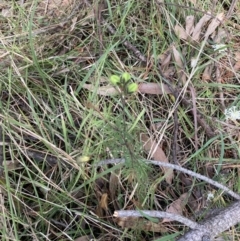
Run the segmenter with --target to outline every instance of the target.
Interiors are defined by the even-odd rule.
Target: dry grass
[[[1,240],[91,240],[174,240],[185,228],[174,222],[162,222],[158,220],[138,219],[114,219],[112,215],[116,209],[143,209],[163,211],[183,194],[188,192],[188,197],[182,210],[184,216],[189,217],[202,210],[224,205],[232,200],[211,186],[180,173],[174,173],[171,185],[167,180],[165,171],[144,165],[140,160],[151,156],[150,152],[144,152],[141,134],[147,134],[155,140],[159,149],[165,154],[167,161],[177,160],[180,165],[214,179],[239,192],[239,121],[225,121],[224,110],[231,106],[239,106],[238,100],[240,95],[238,67],[240,59],[239,44],[239,3],[232,17],[216,30],[214,34],[223,29],[227,35],[220,34],[220,42],[227,44],[228,51],[220,54],[212,48],[214,36],[209,37],[205,45],[201,45],[207,25],[202,28],[200,40],[196,42],[180,39],[174,30],[176,24],[185,27],[187,15],[195,15],[195,25],[206,11],[210,10],[212,15],[227,11],[229,3],[225,1],[214,6],[211,2],[203,1],[193,4],[194,1],[181,1],[179,6],[172,4],[161,5],[156,1],[106,1],[106,6],[100,1],[75,1],[45,1],[5,2],[1,3],[1,29],[0,70],[1,110],[0,115],[2,136],[1,147],[1,158],[3,169],[0,182],[0,190],[1,214],[0,218]],[[171,59],[162,68],[163,72],[172,86],[184,89],[180,99],[168,93],[155,95],[139,93],[126,96],[125,107],[119,95],[106,94],[102,95],[98,90],[109,91],[112,87],[108,82],[108,77],[113,74],[120,75],[124,72],[129,72],[136,83],[155,83],[166,84],[158,70],[157,62],[170,52]],[[183,96],[202,114],[204,121],[214,132],[214,137],[210,137],[204,127],[198,122],[194,121],[194,112],[179,101]],[[95,168],[94,164],[101,160],[122,157],[128,160],[126,166],[109,166]],[[147,65],[139,61],[138,57],[122,43],[126,40],[138,49],[147,59]],[[238,240],[240,230],[236,227],[222,235],[231,236],[233,240]],[[177,143],[173,138],[176,122],[173,117],[175,109],[178,122]],[[199,55],[198,65],[191,68],[191,59]],[[172,55],[172,46],[175,46],[180,62]],[[108,26],[114,26],[116,30],[115,34],[109,33]],[[214,193],[214,199],[208,203],[207,198],[209,193]],[[103,24],[100,14],[106,19]]]

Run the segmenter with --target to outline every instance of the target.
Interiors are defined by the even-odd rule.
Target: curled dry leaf
[[[213,69],[213,64],[211,64],[207,66],[206,67],[202,75],[202,79],[203,81],[207,81],[211,80],[212,73]]]
[[[240,61],[240,52],[235,52],[235,56],[234,56],[236,61]]]
[[[216,29],[221,23],[223,20],[225,16],[224,13],[222,13],[218,14],[215,18],[214,17],[208,27],[206,32],[204,36],[206,38],[208,38]]]
[[[181,55],[177,49],[176,50],[175,46],[172,46],[174,58],[176,62],[178,72],[178,76],[179,78],[182,82],[184,85],[186,82],[186,75],[184,71],[184,65],[182,60]]]
[[[236,63],[235,63],[233,68],[235,72],[239,71],[240,69],[240,52],[235,52],[235,59]]]
[[[170,63],[171,57],[171,53],[167,53],[169,54],[162,54],[160,57],[161,63],[161,67],[163,70],[167,68],[168,68],[168,67]]]
[[[224,79],[225,78],[228,77],[226,78],[231,78],[235,76],[236,76],[236,71],[237,73],[240,69],[240,60],[239,60],[234,64],[233,69],[234,70],[229,71],[227,77],[225,73]]]
[[[8,171],[14,171],[12,170],[22,169],[23,167],[24,166],[20,166],[18,162],[14,161],[6,161],[5,164]]]
[[[236,62],[233,68],[235,72],[239,71],[240,69],[240,60]]]
[[[171,51],[172,53],[172,47],[170,46],[159,56],[158,57],[159,61],[160,59],[161,66],[161,70],[163,74],[166,77],[164,78],[168,78],[170,76],[166,74],[169,70],[170,67],[171,69],[170,63],[172,56]]]
[[[164,94],[168,94],[172,93],[172,92],[167,85],[163,84],[153,83],[140,83],[138,89],[139,92],[143,94],[151,94],[155,95]]]
[[[116,219],[117,224],[121,227],[124,228],[129,228],[137,230],[141,230],[155,232],[165,232],[167,231],[165,227],[158,223],[154,223],[143,218],[135,217],[120,217]]]
[[[161,63],[161,68],[162,66],[163,71],[169,66],[171,58],[172,57],[170,53],[167,55],[166,56]]]
[[[118,199],[116,199],[116,194],[118,191],[119,185],[120,185],[118,176],[113,172],[111,172],[110,177],[109,186],[110,196],[111,202],[116,210],[120,209],[120,206],[118,204]]]
[[[53,12],[57,15],[55,16],[59,16],[66,13],[67,9],[72,5],[73,1],[71,0],[43,0],[45,1],[41,1],[40,6],[46,11],[47,15],[52,14]]]
[[[143,147],[145,151],[149,153],[149,157],[152,158],[154,158],[154,160],[168,163],[169,161],[161,147],[159,146],[153,138],[149,138],[148,135],[144,134],[141,135],[141,140],[143,143]],[[165,178],[167,183],[171,184],[174,176],[173,169],[167,168],[163,168],[164,172],[166,175],[166,177]]]
[[[99,95],[106,96],[110,96],[118,94],[118,92],[116,88],[111,85],[103,86],[99,86],[96,90],[96,85],[90,84],[85,84],[84,83],[83,88],[87,89],[92,92],[96,92]]]
[[[106,211],[108,210],[108,195],[109,194],[105,193],[101,196],[100,205],[100,207]]]
[[[186,200],[188,196],[188,193],[185,193],[183,194],[176,200],[172,202],[169,206],[166,211],[174,214],[182,215],[182,212],[186,204]],[[164,218],[162,222],[162,223],[167,222],[171,222],[172,220],[165,218]]]
[[[11,7],[12,8],[7,7],[5,9],[4,7],[1,11],[1,13],[2,17],[9,18],[13,16],[13,8]]]
[[[94,240],[91,238],[94,238],[90,235],[87,235],[79,237],[78,238],[73,241],[87,241]]]
[[[217,33],[216,34],[216,35],[213,40],[214,40],[215,45],[216,44],[220,44],[226,41],[223,39],[226,39],[228,34],[227,35],[227,31],[224,29],[219,28]]]
[[[180,39],[187,40],[188,36],[188,34],[186,32],[184,28],[178,25],[177,24],[174,28],[176,35],[179,36]]]
[[[192,39],[196,41],[199,41],[201,32],[202,32],[202,28],[206,23],[207,22],[211,19],[211,16],[206,14],[199,20],[199,21],[196,25],[193,31],[192,35]]]
[[[194,6],[195,8],[196,6],[196,4],[197,0],[190,0],[190,1]]]
[[[194,29],[194,16],[190,15],[192,16],[187,16],[186,19],[186,33],[187,35],[191,35]]]

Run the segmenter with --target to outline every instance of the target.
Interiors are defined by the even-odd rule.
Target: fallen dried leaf
[[[239,71],[240,69],[240,61],[237,61],[234,66],[235,67],[233,67],[235,71]]]
[[[236,71],[237,73],[240,69],[240,60],[239,60],[234,64],[233,68],[233,72],[232,70],[227,71],[227,75],[225,72],[224,79],[235,77],[234,76],[236,75]]]
[[[105,193],[101,196],[100,205],[100,207],[106,211],[108,210],[108,195],[109,194]]]
[[[167,85],[163,84],[153,83],[140,83],[138,89],[139,92],[143,94],[151,94],[155,95],[164,94],[168,94],[172,93],[172,92]]]
[[[120,218],[116,218],[116,221],[119,226],[123,228],[129,228],[137,230],[141,230],[155,232],[165,232],[167,231],[166,228],[159,223],[154,223],[145,219],[141,218],[131,217],[126,217],[122,218],[122,217]]]
[[[13,16],[13,9],[11,6],[10,8],[8,7],[4,8],[3,8],[1,12],[2,17],[9,18]]]
[[[213,65],[211,64],[207,66],[204,71],[202,75],[202,79],[203,81],[207,81],[211,80],[212,73],[213,69]]]
[[[236,61],[240,61],[240,52],[235,52],[234,56],[235,54],[235,59]]]
[[[194,27],[194,16],[187,16],[186,19],[186,33],[187,35],[191,35],[193,33]]]
[[[172,53],[172,46],[169,46],[159,57],[158,55],[158,59],[159,59],[161,64],[161,68],[163,75],[167,78],[168,76],[166,74],[167,71],[169,71],[170,66],[171,68],[170,63],[172,56],[171,51]]]
[[[217,32],[215,38],[214,36],[214,40],[213,38],[215,44],[219,44],[225,42],[224,39],[226,39],[228,34],[227,33],[225,29],[221,29],[219,28]]]
[[[195,7],[196,5],[197,0],[190,0],[191,4],[192,3]]]
[[[154,138],[149,138],[148,135],[144,134],[141,135],[141,140],[143,143],[143,147],[145,151],[149,153],[149,157],[154,159],[155,160],[168,163],[169,161],[161,147],[158,146],[155,140],[152,139]],[[166,182],[170,184],[172,183],[172,180],[174,176],[173,169],[167,168],[163,168],[165,175]]]
[[[211,16],[206,14],[199,20],[199,21],[196,25],[193,31],[192,36],[193,40],[198,41],[199,41],[201,32],[202,32],[202,28],[205,24],[205,23],[211,19]]]
[[[95,92],[100,95],[105,96],[110,96],[115,95],[119,93],[116,88],[111,85],[103,86],[99,86],[96,90],[96,85],[90,84],[85,84],[84,83],[83,88],[87,89],[92,92]]]
[[[186,32],[184,28],[178,25],[177,24],[174,28],[174,30],[176,34],[177,35],[178,35],[180,39],[186,40],[188,38],[188,34]]]
[[[175,74],[176,69],[175,68],[174,66],[171,66],[163,72],[165,77],[165,78],[172,79],[172,78]]]
[[[72,20],[72,23],[70,28],[70,32],[72,32],[74,30],[77,23],[78,18],[76,17],[75,16]]]
[[[112,171],[110,175],[109,186],[109,190],[110,194],[111,202],[116,210],[120,208],[118,204],[118,199],[114,198],[116,197],[116,194],[118,191],[119,184],[120,185],[118,176],[113,172]]]
[[[206,32],[204,36],[206,38],[208,38],[216,29],[221,23],[223,20],[225,16],[224,13],[222,13],[218,14],[215,18],[214,17],[208,27]]]
[[[161,56],[160,55],[161,63],[161,67],[163,70],[167,68],[169,66],[171,58],[171,53],[167,53],[169,54],[165,54]]]
[[[84,236],[78,237],[78,238],[73,241],[88,241],[92,240],[92,236],[90,235],[86,235]]]
[[[186,82],[186,74],[184,72],[184,66],[181,55],[177,49],[176,50],[175,46],[172,46],[174,59],[175,59],[177,67],[176,65],[176,67],[178,71],[178,76],[179,80],[181,80],[184,85]]]
[[[176,200],[171,203],[167,209],[166,212],[169,212],[175,214],[181,215],[184,207],[185,207],[186,203],[186,200],[188,196],[188,193],[185,193],[183,194]],[[171,222],[173,220],[165,218],[164,218],[162,222],[163,223],[167,222]]]

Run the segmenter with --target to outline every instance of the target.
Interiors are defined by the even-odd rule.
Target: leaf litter
[[[221,23],[217,18],[223,21],[224,17],[224,14],[219,14],[216,18],[206,15],[194,26],[194,16],[186,16],[185,29],[177,24],[174,28],[177,36],[186,43],[192,44],[192,40],[200,42],[203,37],[207,38],[214,35]],[[108,211],[112,209],[112,204],[115,200],[114,209],[119,208],[120,204],[117,199],[117,195],[125,193],[124,184],[120,183],[118,176],[111,172],[109,179],[110,183],[108,184],[104,177],[103,187],[110,186],[103,190],[101,188],[96,191],[99,195],[96,202],[98,203],[98,211],[91,209],[91,212],[98,214],[100,218],[108,219],[112,214]],[[165,57],[161,62],[163,69],[163,74],[171,79],[178,78],[185,82],[186,78],[185,72],[187,71],[185,64],[186,54],[183,48],[177,43],[172,43],[169,49],[165,51]],[[149,157],[160,161],[169,162],[166,152],[156,140],[152,137],[145,135],[142,139],[145,151],[149,154]],[[139,228],[135,225],[140,223],[140,230],[159,232],[164,232],[168,231],[165,227],[158,224],[154,224],[143,219],[133,219],[132,222],[128,219],[123,225],[123,220],[117,221],[118,225],[123,228]],[[94,92],[98,95],[110,97],[118,93],[116,89],[106,83],[100,81],[99,85],[91,81],[83,86],[84,91]],[[159,96],[172,93],[168,86],[164,84],[154,83],[139,83],[139,93]],[[46,14],[50,14],[49,17],[55,16],[59,17],[65,14],[66,10],[71,6],[71,1],[61,1],[63,5],[56,1],[45,1],[44,3],[48,2],[48,6],[45,5]],[[187,193],[185,193],[168,205],[167,211],[178,214],[182,214],[186,203]],[[204,71],[206,77],[201,76],[201,80],[206,82],[211,80],[214,73],[214,65],[206,67]],[[170,186],[173,182],[174,176],[172,169],[166,168],[162,170],[167,182]],[[78,20],[79,18],[76,17],[71,20],[70,30],[71,34],[77,26]],[[238,71],[240,67],[239,60],[236,59],[233,65],[233,70]],[[88,240],[88,236],[80,236],[78,240]],[[86,61],[85,65],[86,69],[93,64]],[[204,29],[208,22],[209,24],[206,32]],[[163,223],[172,221],[170,220],[163,220]],[[89,24],[89,22],[81,24],[83,26]],[[218,42],[222,41],[221,35]],[[221,68],[218,68],[218,72],[220,72]],[[133,208],[137,206],[132,204]],[[131,208],[129,205],[125,208]],[[196,1],[193,1],[196,5]]]
[[[142,134],[141,137],[141,142],[142,140],[144,150],[147,152],[150,159],[152,158],[155,160],[168,163],[169,161],[166,155],[162,149],[155,140],[151,137],[149,139],[148,135],[144,134]],[[171,184],[174,177],[174,174],[173,169],[167,168],[163,168],[165,176],[166,182],[170,184]]]
[[[187,203],[187,199],[189,194],[187,193],[183,193],[178,199],[174,201],[167,207],[166,212],[169,212],[175,214],[181,215],[183,214],[183,210],[185,207]],[[169,222],[173,221],[172,220],[165,218],[162,221],[162,223]]]

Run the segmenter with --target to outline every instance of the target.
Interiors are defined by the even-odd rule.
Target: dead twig
[[[4,148],[3,144],[4,145],[3,141],[4,141],[2,128],[0,125],[0,176],[2,176],[3,170],[3,165],[4,156],[3,154]]]
[[[226,17],[228,19],[232,16],[234,9],[235,8],[238,1],[239,0],[233,0],[231,4],[227,14]]]
[[[196,109],[195,112],[196,112],[194,116],[194,121],[196,117],[197,123],[198,123],[202,126],[206,133],[206,134],[209,138],[213,138],[215,135],[215,134],[211,127],[205,120],[202,114]],[[158,68],[159,72],[161,77],[164,82],[165,83],[166,83],[170,90],[172,90],[173,93],[179,93],[176,88],[176,90],[175,90],[170,83],[163,75],[160,68]],[[195,108],[192,105],[186,98],[182,97],[181,100],[182,103],[185,107],[193,110]],[[175,95],[178,96],[178,94]],[[180,99],[179,97],[178,99]],[[178,104],[180,104],[179,102]]]
[[[211,241],[212,239],[226,230],[240,222],[240,201],[239,201],[220,211],[215,215],[203,221],[198,224],[180,215],[172,214],[164,212],[150,211],[142,210],[144,211],[126,211],[118,210],[114,212],[114,217],[121,217],[125,216],[137,217],[146,215],[154,217],[162,218],[166,217],[171,219],[182,223],[190,227],[192,230],[189,231],[177,241],[198,241],[207,240]],[[240,195],[236,193],[224,186],[206,177],[176,165],[157,161],[145,160],[146,163],[172,168],[176,170],[180,171],[197,178],[205,181],[212,185],[217,187],[221,189],[238,200],[240,200]],[[101,161],[95,165],[98,166],[102,166],[108,164],[120,164],[126,161],[123,159],[110,159],[108,160]]]
[[[161,166],[174,169],[175,170],[182,172],[191,176],[196,177],[196,178],[204,181],[222,190],[228,194],[233,197],[237,200],[240,200],[240,195],[234,192],[230,189],[223,185],[207,177],[184,168],[178,165],[163,162],[159,161],[149,160],[143,160],[145,163],[154,165]],[[109,164],[118,164],[125,163],[125,159],[110,159],[102,161],[96,163],[96,166],[101,166]]]
[[[177,143],[178,137],[178,130],[179,126],[178,119],[178,104],[174,110],[173,118],[174,124],[174,128],[173,139],[172,148],[173,162],[174,164],[178,164],[177,152],[178,146],[178,141]],[[178,96],[177,97],[177,93],[178,92],[174,91],[174,96],[175,100],[176,100]]]
[[[197,152],[198,148],[198,139],[197,134],[198,128],[197,123],[198,125],[197,118],[197,114],[196,99],[196,93],[194,88],[190,86],[190,87],[192,98],[193,107],[192,111],[194,119],[194,131],[195,129],[194,133],[195,145],[195,149]]]
[[[144,63],[148,62],[147,61],[147,58],[133,45],[129,42],[130,41],[124,40],[122,38],[121,42],[122,41],[124,46],[129,50],[140,60]],[[116,33],[116,28],[111,25],[107,23],[105,19],[102,19],[102,23],[106,26],[109,32],[113,35],[117,34]]]
[[[197,121],[202,127],[205,131],[206,135],[211,139],[211,138],[215,137],[215,135],[214,130],[213,132],[211,125],[206,122],[204,117],[203,116],[198,110],[196,110],[197,114],[196,117]],[[182,100],[183,105],[188,108],[193,109],[193,108],[190,102],[184,98]]]
[[[139,211],[135,210],[116,210],[113,215],[115,217],[144,217],[145,215],[148,216],[156,218],[165,218],[180,222],[189,227],[192,229],[196,229],[199,225],[195,222],[191,220],[180,215],[179,215],[172,213],[159,211],[155,211],[143,210]]]
[[[44,161],[50,165],[55,165],[59,162],[63,162],[63,160],[61,160],[58,158],[50,154],[45,153],[35,150],[28,150],[27,148],[26,152],[28,156],[32,158],[38,162],[44,162]]]
[[[219,211],[216,215],[209,218],[199,223],[199,224],[180,215],[170,213],[166,212],[156,211],[140,210],[142,211],[130,210],[118,210],[114,212],[114,217],[141,217],[148,216],[158,218],[168,218],[179,222],[184,224],[193,230],[188,231],[185,235],[178,239],[177,241],[200,241],[207,240],[211,241],[215,237],[231,227],[235,225],[240,222],[240,202],[236,202],[228,207]]]

